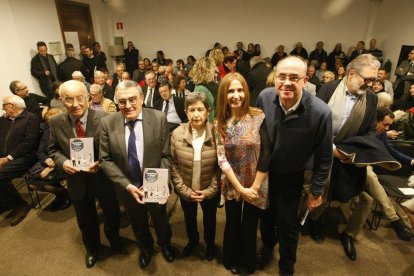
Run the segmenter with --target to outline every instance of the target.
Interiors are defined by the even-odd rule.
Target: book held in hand
[[[144,203],[154,203],[165,204],[167,201],[170,194],[168,184],[168,169],[154,168],[145,168],[143,175],[143,187],[144,195],[143,199]]]
[[[94,150],[93,137],[86,138],[74,138],[70,139],[70,155],[71,161],[73,166],[82,170],[88,170],[90,166],[94,165]]]

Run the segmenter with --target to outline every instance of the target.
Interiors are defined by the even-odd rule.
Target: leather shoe
[[[87,268],[92,268],[95,264],[97,260],[97,255],[96,253],[88,252],[87,252],[85,256],[85,263]]]
[[[273,248],[271,249],[267,248],[264,246],[257,252],[256,257],[256,268],[261,269],[262,269],[270,263],[273,256]]]
[[[198,241],[189,240],[187,244],[182,251],[182,255],[183,257],[187,257],[191,255],[191,254],[198,245]]]
[[[139,265],[141,269],[143,269],[149,265],[151,258],[151,250],[149,251],[143,251],[145,250],[141,251],[139,258]]]
[[[208,261],[210,261],[214,259],[216,251],[216,249],[215,245],[208,245],[206,249],[206,254],[205,256]]]
[[[340,235],[341,242],[343,246],[345,252],[347,256],[350,260],[355,261],[356,259],[356,250],[353,243],[352,237],[348,235],[344,232],[343,231]]]
[[[31,208],[31,206],[27,204],[24,204],[26,205],[16,207],[12,212],[14,212],[12,217],[11,220],[11,226],[15,226],[19,224],[24,219]]]
[[[175,254],[172,247],[168,246],[162,248],[162,254],[166,261],[171,263],[174,262],[175,258]]]
[[[322,227],[321,222],[320,220],[311,220],[310,218],[309,223],[309,234],[311,238],[315,241],[322,241],[324,238],[322,231]]]

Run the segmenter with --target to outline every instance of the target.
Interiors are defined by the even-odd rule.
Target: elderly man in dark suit
[[[395,71],[395,76],[396,74],[397,78],[394,84],[394,99],[396,100],[408,92],[410,86],[414,81],[414,49],[413,47],[408,55],[408,59],[401,62],[401,64],[397,67]]]
[[[189,121],[187,117],[184,110],[184,99],[186,98],[180,97],[174,97],[171,92],[172,87],[170,83],[165,79],[159,86],[159,92],[162,99],[158,100],[154,105],[154,109],[160,110],[165,113],[167,120],[170,133],[182,123]]]
[[[70,150],[70,138],[76,138],[93,137],[94,151],[95,160],[98,159],[99,145],[100,119],[106,114],[88,108],[87,88],[79,81],[71,80],[62,84],[59,90],[59,94],[68,112],[64,113],[52,118],[49,123],[50,127],[49,154],[57,166],[61,168],[67,175],[69,195],[73,202],[77,218],[78,225],[82,233],[82,239],[87,251],[85,258],[85,263],[88,268],[93,267],[96,261],[100,245],[100,235],[98,218],[95,203],[95,198],[97,198],[104,214],[105,234],[114,253],[123,253],[123,248],[119,235],[120,214],[118,202],[115,195],[114,185],[105,176],[99,168],[98,161],[86,170],[81,170],[73,165],[71,161]]]
[[[5,217],[11,219],[11,226],[17,225],[24,219],[31,208],[27,202],[23,200],[11,181],[13,179],[22,176],[35,162],[35,154],[38,142],[40,119],[34,114],[25,110],[25,103],[23,99],[16,95],[6,96],[3,100],[3,109],[6,115],[0,118],[0,197],[1,207],[3,211],[10,209],[13,211]]]
[[[142,187],[143,180],[142,173],[144,168],[171,168],[171,159],[169,145],[169,135],[166,118],[163,112],[152,109],[142,108],[144,98],[140,87],[134,81],[123,81],[118,86],[115,94],[120,112],[110,115],[102,119],[102,127],[100,139],[100,154],[101,168],[105,173],[116,185],[124,190],[125,202],[132,227],[140,249],[139,264],[141,268],[145,268],[150,262],[154,242],[149,230],[148,219],[149,213],[154,221],[155,230],[164,258],[169,262],[173,262],[175,258],[174,253],[170,245],[170,241],[172,233],[166,214],[166,204],[149,203],[143,204],[142,198],[144,194]]]
[[[148,108],[153,108],[154,104],[161,98],[158,88],[157,83],[157,79],[155,73],[151,71],[149,71],[145,73],[145,80],[146,84],[142,89],[144,100],[143,105]]]

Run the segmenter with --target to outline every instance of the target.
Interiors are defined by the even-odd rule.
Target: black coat
[[[128,48],[124,50],[124,56],[126,68],[126,71],[130,74],[131,78],[135,69],[136,70],[138,67],[138,62],[139,52],[137,49],[133,48],[130,52]]]
[[[154,106],[156,102],[161,99],[160,92],[159,94],[158,86],[155,86],[154,90],[153,91],[153,100],[152,102]],[[142,87],[142,89],[144,97],[144,101],[143,106],[146,107],[145,103],[145,99],[148,91],[148,86],[146,85]]]
[[[44,95],[46,95],[49,99],[53,99],[54,94],[52,90],[52,84],[53,82],[58,80],[58,76],[53,77],[52,75],[52,71],[50,70],[51,73],[48,77],[45,73],[39,54],[38,54],[32,58],[31,63],[31,72],[32,76],[38,79],[40,88]],[[52,56],[48,54],[48,56],[52,57],[51,59],[57,71],[59,70],[58,66],[53,56]],[[58,72],[57,73],[59,76]]]
[[[182,123],[184,123],[188,121],[188,118],[184,110],[184,102],[185,98],[181,97],[175,97],[173,98],[174,104],[174,106],[178,116],[180,119]],[[164,100],[163,99],[159,99],[158,101],[154,103],[154,107],[153,108],[157,110],[162,111],[163,104]]]
[[[72,73],[75,71],[81,71],[84,76],[88,73],[87,72],[85,68],[85,66],[82,61],[77,59],[73,57],[67,57],[63,62],[58,65],[59,71],[58,69],[59,78],[61,81],[65,81],[72,80]]]
[[[264,62],[258,62],[258,63],[254,65],[252,69],[248,72],[246,79],[247,82],[249,87],[250,93],[250,103],[251,107],[256,105],[257,98],[260,92],[266,88],[266,84],[267,78],[271,70],[266,66]]]

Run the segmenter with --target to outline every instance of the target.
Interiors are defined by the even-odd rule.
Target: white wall
[[[252,1],[232,0],[223,1],[219,0],[202,1],[186,0],[177,1],[157,0],[147,0],[137,1],[129,0],[121,1],[109,0],[107,5],[111,7],[113,22],[123,21],[127,40],[132,40],[139,50],[142,57],[154,58],[156,50],[163,49],[167,57],[174,59],[186,58],[190,53],[199,58],[217,41],[233,50],[238,40],[245,42],[246,47],[249,42],[262,44],[263,57],[272,55],[276,46],[283,43],[289,52],[297,41],[302,41],[309,52],[314,49],[316,42],[320,40],[325,41],[325,48],[329,53],[337,42],[342,42],[345,50],[359,40],[366,39],[366,31],[372,12],[372,4],[369,0],[315,1],[302,0],[298,1],[281,0],[277,1],[261,0]]]
[[[142,57],[154,58],[157,50],[163,50],[169,59],[185,58],[191,54],[199,58],[217,41],[233,50],[237,41],[243,41],[247,47],[248,42],[261,43],[263,56],[271,56],[276,46],[283,43],[289,52],[295,42],[302,41],[305,47],[310,52],[318,40],[324,40],[326,51],[331,52],[335,43],[342,42],[345,51],[359,40],[365,40],[367,44],[372,37],[378,38],[378,48],[384,49],[385,57],[391,59],[394,68],[402,44],[414,45],[412,10],[414,6],[414,0],[384,0],[379,2],[368,0],[229,0],[211,0],[207,1],[189,0],[105,0],[77,0],[81,2],[90,4],[95,37],[101,44],[104,51],[107,52],[107,45],[113,45],[113,36],[123,36],[128,40],[132,40],[139,50]],[[0,42],[0,59],[3,63],[0,67],[0,99],[9,94],[8,87],[11,80],[18,79],[26,83],[31,92],[41,93],[36,80],[30,76],[30,60],[36,52],[36,42],[42,40],[46,42],[59,41],[63,43],[54,0],[0,0],[1,37]],[[124,30],[115,30],[115,22],[123,22]],[[61,61],[64,57],[56,56],[56,61]]]

